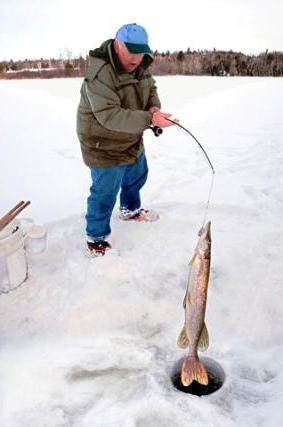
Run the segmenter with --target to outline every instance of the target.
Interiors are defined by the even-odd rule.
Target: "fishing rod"
[[[200,148],[204,156],[207,161],[211,171],[211,179],[210,186],[208,194],[208,197],[204,213],[203,222],[198,234],[200,236],[204,227],[210,202],[213,187],[214,181],[215,170],[209,157],[207,153],[204,148],[194,135],[186,128],[178,122],[167,118],[165,119],[176,125],[190,135],[198,145]],[[150,127],[156,137],[160,136],[163,132],[163,131],[160,127],[156,126],[152,126]]]

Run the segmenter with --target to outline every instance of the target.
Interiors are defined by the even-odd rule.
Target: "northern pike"
[[[201,384],[208,385],[208,375],[205,368],[199,359],[197,350],[204,351],[209,347],[209,341],[208,332],[205,323],[205,315],[207,296],[207,290],[209,281],[211,252],[211,234],[210,230],[211,224],[210,220],[202,230],[193,256],[190,262],[190,271],[187,288],[183,304],[185,311],[185,323],[178,339],[178,346],[182,348],[189,347],[189,353],[183,363],[181,371],[181,381],[184,386],[189,386],[194,379]]]

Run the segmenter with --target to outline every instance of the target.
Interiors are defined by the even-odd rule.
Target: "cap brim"
[[[147,44],[142,44],[130,43],[124,42],[129,52],[135,54],[153,54],[152,50],[150,48]]]

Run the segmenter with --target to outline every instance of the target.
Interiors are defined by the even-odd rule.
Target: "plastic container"
[[[47,247],[47,234],[46,230],[43,226],[39,225],[34,225],[27,231],[27,235],[25,241],[25,248],[28,254],[39,254],[44,253]]]

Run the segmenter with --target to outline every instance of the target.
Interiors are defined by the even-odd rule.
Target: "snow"
[[[148,130],[144,138],[150,169],[150,177],[143,191],[143,205],[159,211],[161,218],[157,223],[123,223],[113,214],[111,242],[120,253],[97,259],[88,259],[84,253],[84,209],[90,181],[88,169],[83,165],[75,130],[75,117],[81,79],[0,81],[0,126],[1,216],[20,200],[30,199],[32,203],[20,217],[31,217],[39,224],[44,224],[48,232],[48,251],[40,256],[29,255],[29,278],[23,285],[0,297],[0,424],[4,427],[76,427],[247,426],[281,426],[283,383],[283,309],[282,270],[283,234],[281,225],[283,197],[282,160],[282,112],[283,78],[222,78],[173,76],[156,78],[165,111],[170,112],[197,137],[207,151],[216,170],[215,180],[208,217],[212,222],[212,264],[206,318],[211,343],[206,355],[220,363],[226,374],[224,386],[216,393],[201,398],[179,392],[171,384],[170,375],[173,365],[187,353],[175,344],[184,319],[182,303],[187,281],[188,264],[197,240],[197,232],[202,224],[211,175],[209,168],[196,143],[182,130],[170,127],[157,139]]]

